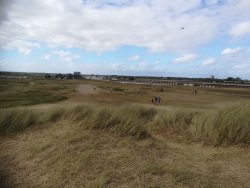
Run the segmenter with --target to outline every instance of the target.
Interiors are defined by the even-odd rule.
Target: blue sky
[[[36,0],[2,0],[0,4],[0,71],[8,71],[65,73],[79,71],[84,74],[116,74],[146,76],[153,76],[208,77],[212,74],[219,78],[224,78],[230,76],[238,76],[242,78],[250,79],[250,0],[177,0],[173,1],[159,0],[48,0],[41,1]]]

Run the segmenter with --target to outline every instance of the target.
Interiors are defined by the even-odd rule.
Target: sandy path
[[[87,84],[81,84],[77,87],[77,91],[82,94],[93,94],[98,92],[100,90],[94,86]]]

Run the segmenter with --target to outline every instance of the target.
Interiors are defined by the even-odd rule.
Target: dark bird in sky
[[[183,30],[184,30],[184,27],[180,28]]]

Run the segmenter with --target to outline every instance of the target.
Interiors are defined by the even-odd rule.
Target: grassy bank
[[[175,188],[186,187],[250,187],[250,152],[249,148],[250,140],[250,104],[246,94],[250,91],[246,89],[200,88],[197,96],[192,96],[193,87],[164,87],[164,92],[160,93],[160,86],[150,86],[112,83],[114,82],[55,80],[22,80],[11,81],[5,80],[0,82],[0,135],[0,187],[120,187],[171,187]],[[80,85],[88,83],[104,89],[92,94],[84,94],[72,91]],[[56,104],[47,104],[32,106],[22,106],[29,104],[47,103],[50,97],[59,97],[62,96],[69,97],[67,101]],[[160,95],[162,100],[161,105],[151,105],[151,96]],[[231,95],[230,90],[237,93],[245,95]],[[113,89],[112,94],[109,89]]]
[[[4,80],[0,80],[0,108],[14,107],[19,106],[39,104],[55,102],[65,100],[67,99],[70,93],[74,92],[75,86],[76,88],[76,83],[72,83],[69,81],[65,81],[63,82],[55,80],[31,80],[27,81],[21,80],[12,81]]]
[[[156,132],[166,135],[181,135],[188,139],[195,141],[200,141],[207,144],[218,145],[245,144],[250,145],[250,105],[239,105],[227,107],[220,109],[211,111],[209,110],[198,111],[186,110],[167,110],[143,107],[144,106],[124,105],[117,107],[96,107],[92,105],[86,105],[84,106],[77,106],[69,108],[56,108],[48,111],[36,110],[28,110],[15,108],[13,109],[2,109],[0,115],[0,132],[3,136],[26,128],[30,126],[39,125],[65,120],[73,122],[88,130],[104,130],[118,133],[122,136],[132,136],[138,139],[145,139],[151,137]]]

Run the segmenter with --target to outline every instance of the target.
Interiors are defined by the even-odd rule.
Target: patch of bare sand
[[[96,88],[97,87],[89,84],[81,84],[77,87],[77,91],[82,94],[92,94],[96,93],[100,91],[100,89]]]

